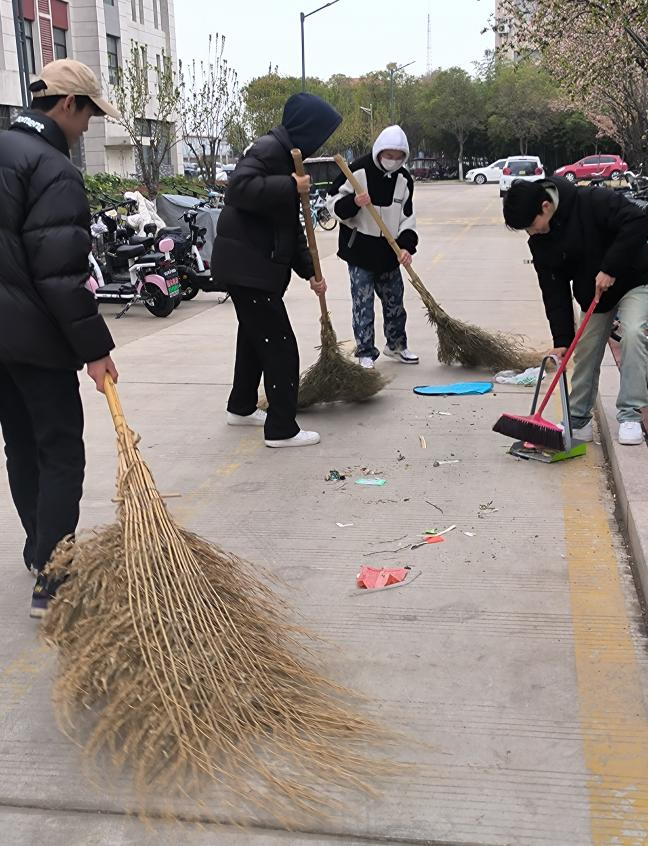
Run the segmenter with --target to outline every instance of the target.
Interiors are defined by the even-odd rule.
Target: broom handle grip
[[[592,301],[578,329],[572,342],[565,353],[548,390],[537,412],[538,415],[541,416],[549,401],[552,394],[564,373],[571,357],[577,344],[581,338],[594,311],[598,303],[596,296]]]
[[[321,267],[310,207],[309,196],[309,191],[301,191],[300,195],[307,238],[308,246],[311,256],[313,264],[315,277],[316,281],[321,281],[322,277]],[[291,152],[294,164],[296,174],[301,177],[306,175],[301,152],[298,148],[293,148]],[[320,294],[319,298],[321,313],[323,318],[327,318],[328,312],[325,294]]]
[[[106,373],[104,381],[104,389],[108,404],[115,428],[117,432],[126,427],[126,422],[121,404],[115,384],[110,374]]]

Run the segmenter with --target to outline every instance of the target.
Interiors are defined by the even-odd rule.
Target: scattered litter
[[[424,502],[434,508],[442,514],[444,514],[443,510],[437,505],[427,500]]]
[[[363,478],[355,480],[355,484],[359,485],[368,486],[383,486],[387,483],[385,479],[373,478]]]
[[[499,511],[499,509],[493,506],[493,502],[492,500],[484,504],[479,504],[480,512],[478,513],[478,517],[483,519],[486,514],[493,514]]]
[[[491,392],[493,386],[491,382],[462,382],[443,385],[418,386],[413,389],[414,393],[419,395],[434,396],[459,395],[484,394]]]
[[[405,456],[403,456],[399,449],[397,452],[397,461],[403,461],[405,460]]]
[[[404,540],[407,536],[408,535],[404,535],[396,538],[380,541],[370,542],[372,546],[373,545],[381,545],[387,543],[400,542],[398,541]]]
[[[419,437],[420,445],[422,449],[426,449],[427,447],[426,439],[423,435],[419,435]]]
[[[342,474],[337,470],[334,469],[329,471],[327,477],[325,477],[325,481],[329,482],[332,481],[344,481],[346,478],[346,476]]]
[[[410,567],[390,568],[374,568],[366,565],[362,565],[356,579],[356,583],[359,588],[370,589],[380,589],[403,581],[408,577]]]
[[[354,525],[354,523],[343,523],[337,522],[336,525],[337,527],[342,528],[353,527]]]
[[[422,570],[417,571],[405,580],[390,584],[378,589],[380,592],[384,591],[391,590],[412,584],[422,573]],[[379,592],[375,589],[364,589],[364,588],[352,592],[348,595],[353,596],[359,596],[370,595]]]
[[[502,371],[496,374],[495,378],[495,382],[502,384],[511,384],[531,387],[537,384],[541,369],[540,367],[531,367],[522,372],[511,370]]]
[[[411,546],[411,550],[415,550],[424,546],[432,544],[442,543],[446,540],[444,537],[436,535],[431,535],[426,537],[424,541],[418,543]]]
[[[475,533],[466,531],[462,533],[470,538],[475,537]]]
[[[438,467],[443,465],[447,465],[459,463],[461,462],[457,459],[454,459],[450,460],[435,460],[433,463],[433,467]]]
[[[431,530],[427,530],[423,533],[426,535],[437,536],[441,536],[447,534],[457,528],[456,525],[453,525],[441,531],[435,530],[437,529]]]
[[[448,412],[438,411],[433,411],[432,413],[427,416],[431,417],[436,415],[439,416],[452,416],[452,414]]]

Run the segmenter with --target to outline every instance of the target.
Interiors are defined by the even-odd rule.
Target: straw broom
[[[537,365],[543,356],[539,353],[526,351],[523,345],[521,336],[515,336],[498,332],[490,333],[474,325],[462,322],[452,317],[439,305],[410,265],[406,269],[411,283],[421,298],[427,310],[429,322],[436,327],[438,339],[438,358],[441,363],[450,365],[456,363],[472,368],[481,367],[496,371],[508,369],[521,370]],[[365,207],[396,254],[400,259],[401,249],[372,204]],[[337,154],[335,160],[356,193],[361,193],[365,190],[355,177],[342,156]]]
[[[60,545],[47,571],[51,577],[65,579],[43,622],[42,637],[58,649],[59,663],[53,698],[60,725],[70,734],[81,739],[89,760],[103,766],[107,754],[116,770],[128,773],[141,808],[152,798],[199,800],[205,786],[214,780],[231,817],[239,822],[244,811],[264,811],[284,825],[332,807],[331,789],[368,789],[363,776],[376,770],[365,754],[369,744],[385,734],[356,710],[357,697],[321,676],[304,644],[305,632],[287,623],[287,606],[268,588],[251,565],[181,528],[172,518],[137,447],[137,438],[126,424],[114,384],[107,378],[105,387],[118,438],[118,518],[116,523]]]
[[[342,353],[328,311],[325,294],[319,294],[321,314],[321,343],[319,359],[306,372],[301,379],[299,389],[298,406],[301,410],[317,403],[346,402],[357,402],[365,400],[376,394],[388,383],[378,370],[364,368]],[[312,258],[316,280],[321,280],[322,276],[315,234],[311,216],[308,190],[300,194],[309,249]],[[306,175],[300,149],[293,149],[291,153],[293,158],[296,173],[301,176]]]

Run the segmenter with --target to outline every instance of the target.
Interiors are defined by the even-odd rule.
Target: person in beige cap
[[[9,131],[0,133],[0,256],[0,424],[3,434],[11,494],[25,532],[24,563],[38,577],[32,597],[31,616],[42,617],[57,587],[43,572],[57,542],[76,531],[85,468],[82,409],[77,371],[84,366],[101,392],[107,372],[117,379],[117,371],[109,353],[115,345],[91,293],[85,286],[88,276],[88,256],[91,249],[89,206],[81,174],[69,159],[69,148],[79,140],[93,116],[118,116],[117,110],[103,98],[96,77],[86,65],[65,58],[47,65],[32,86],[32,108],[17,117]]]

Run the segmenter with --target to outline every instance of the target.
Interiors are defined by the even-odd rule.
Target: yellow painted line
[[[578,691],[585,763],[590,774],[588,785],[593,846],[645,846],[648,842],[648,718],[642,693],[640,669],[631,635],[631,628],[618,569],[618,563],[609,526],[609,506],[603,498],[601,472],[595,467],[598,457],[594,451],[588,455],[570,462],[562,468],[562,493]]]
[[[223,464],[216,465],[197,488],[183,496],[179,503],[173,507],[174,516],[180,523],[193,517],[200,508],[206,505],[205,496],[217,479],[227,478],[236,472],[241,466],[242,460],[258,452],[264,444],[262,430],[258,428],[253,428],[242,434],[238,445],[233,449],[227,462]]]

